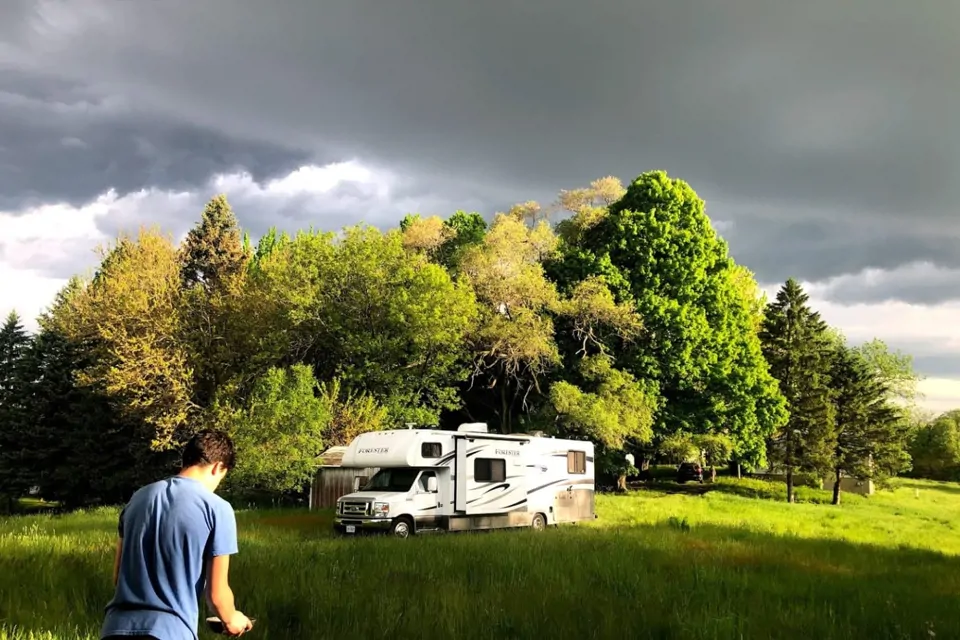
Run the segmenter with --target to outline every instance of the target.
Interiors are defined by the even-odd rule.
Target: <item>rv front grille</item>
[[[366,501],[362,502],[345,502],[341,503],[341,515],[350,516],[368,516],[371,512],[371,503]]]

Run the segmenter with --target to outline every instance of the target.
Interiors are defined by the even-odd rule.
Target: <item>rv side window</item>
[[[586,454],[582,451],[568,451],[567,458],[568,473],[573,474],[586,474]]]
[[[421,456],[424,458],[439,458],[442,454],[442,447],[440,443],[434,442],[424,442],[421,446]]]
[[[474,478],[476,482],[501,482],[505,481],[505,459],[493,459],[479,458],[475,460],[474,473]]]

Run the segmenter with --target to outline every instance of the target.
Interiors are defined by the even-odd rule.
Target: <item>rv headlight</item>
[[[389,503],[381,502],[374,503],[373,515],[376,517],[388,517],[389,513]]]

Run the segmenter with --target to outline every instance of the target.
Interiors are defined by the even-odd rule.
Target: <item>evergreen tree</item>
[[[115,503],[125,500],[136,487],[159,476],[164,471],[156,466],[166,461],[161,457],[151,455],[145,443],[137,439],[133,425],[123,422],[112,408],[109,398],[92,387],[77,385],[76,374],[83,369],[83,351],[55,331],[44,330],[36,336],[24,354],[21,370],[24,404],[30,427],[21,436],[21,453],[16,472],[26,486],[37,487],[42,498],[59,502],[69,508],[99,502]]]
[[[794,502],[794,474],[799,471],[823,472],[831,466],[832,455],[835,449],[835,413],[829,389],[832,346],[826,323],[808,305],[808,296],[794,279],[789,279],[779,291],[774,302],[768,304],[760,333],[764,354],[786,400],[790,415],[786,425],[775,433],[768,441],[769,457],[773,465],[786,471],[787,496],[788,502]]]
[[[181,249],[182,255],[181,278],[186,289],[200,285],[208,291],[221,290],[229,285],[231,280],[241,274],[248,258],[248,254],[245,250],[243,237],[236,218],[225,196],[221,194],[210,200],[205,207],[198,225],[189,231]]]
[[[231,377],[239,366],[238,361],[244,351],[237,347],[245,330],[244,321],[238,310],[242,284],[252,252],[246,246],[236,218],[225,197],[219,195],[208,202],[197,225],[191,229],[180,248],[181,276],[184,292],[182,309],[184,340],[193,374],[193,403],[200,408],[209,406],[218,387]]]
[[[21,444],[22,436],[27,427],[28,419],[23,402],[22,369],[23,355],[30,343],[30,338],[24,329],[19,316],[15,311],[11,311],[0,329],[0,498],[5,499],[7,509],[12,510],[14,500],[20,497],[29,487],[18,474],[22,449]]]
[[[840,482],[844,475],[861,478],[868,478],[901,471],[905,467],[906,422],[899,409],[887,400],[891,390],[869,366],[868,362],[856,352],[843,346],[838,349],[834,359],[831,383],[836,411],[836,441],[832,464],[835,477],[833,504],[840,504]]]

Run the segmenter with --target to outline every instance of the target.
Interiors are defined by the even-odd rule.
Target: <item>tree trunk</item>
[[[506,382],[501,385],[501,434],[507,434],[511,433],[510,419],[509,412],[507,395],[508,391]]]
[[[737,471],[737,476],[738,480],[742,478],[741,465],[738,461],[736,465]]]
[[[794,490],[793,473],[792,469],[788,469],[786,473],[787,493],[787,503],[794,503],[795,501]]]
[[[841,490],[841,470],[838,466],[835,471],[835,484],[833,490],[833,498],[832,505],[839,505],[841,500],[840,498]]]
[[[715,483],[716,479],[716,471],[715,466],[711,464],[710,468],[711,476],[711,483]]]
[[[617,480],[617,485],[618,491],[626,492],[627,488],[626,481],[626,474],[619,474]]]

